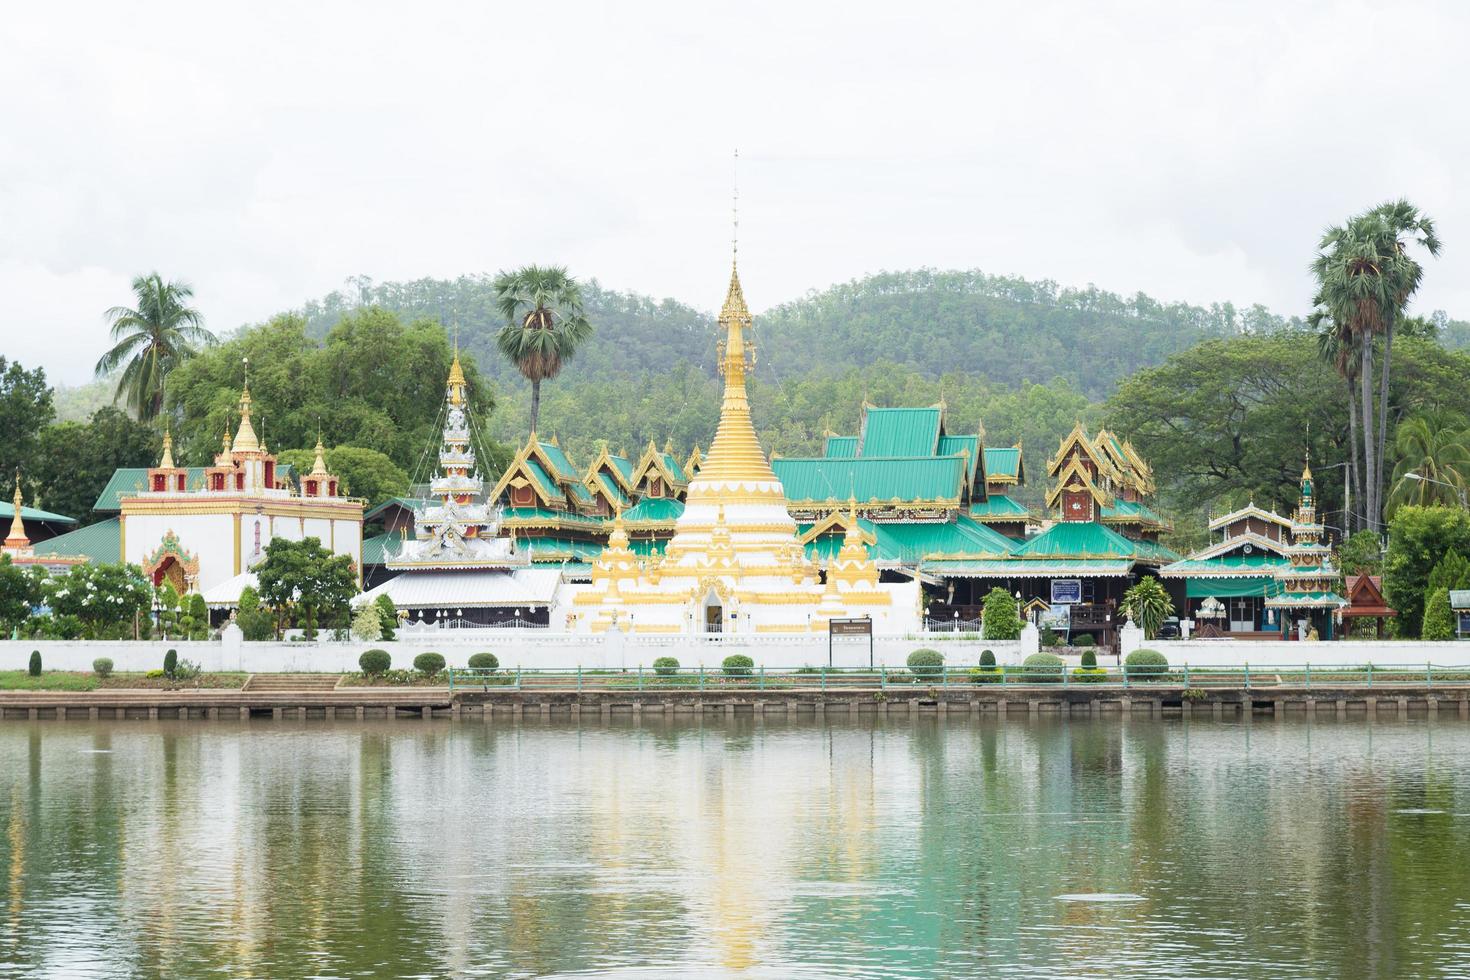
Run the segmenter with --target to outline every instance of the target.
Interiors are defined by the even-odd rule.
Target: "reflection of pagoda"
[[[633,549],[624,515],[617,516],[608,547],[594,564],[591,587],[580,591],[564,611],[570,629],[602,633],[614,625],[640,633],[804,632],[824,628],[829,618],[871,615],[877,623],[893,629],[912,628],[919,602],[916,583],[879,583],[877,569],[858,539],[842,552],[842,568],[829,570],[825,590],[820,567],[807,558],[781,484],[761,448],[753,426],[744,378],[753,363],[753,346],[745,339],[752,322],[735,270],[718,321],[725,335],[719,351],[725,391],[714,441],[689,482],[662,554],[638,555]],[[680,468],[670,459],[667,470]]]
[[[1301,477],[1299,503],[1291,527],[1293,543],[1285,552],[1292,564],[1276,572],[1274,586],[1265,602],[1265,607],[1273,613],[1280,610],[1282,635],[1290,635],[1294,623],[1302,634],[1308,629],[1315,630],[1321,638],[1331,639],[1334,631],[1336,612],[1348,604],[1339,593],[1341,574],[1333,565],[1330,547],[1323,540],[1325,528],[1316,518],[1314,481],[1308,458]]]
[[[410,540],[404,527],[401,545],[386,552],[384,566],[399,574],[364,594],[363,602],[387,595],[399,611],[424,624],[458,620],[468,626],[518,621],[545,625],[561,576],[557,568],[533,568],[531,547],[518,547],[514,539],[502,533],[500,509],[487,502],[473,447],[466,381],[457,351],[446,384],[446,412],[439,450],[438,469],[429,486],[429,497],[414,508],[414,535]]]

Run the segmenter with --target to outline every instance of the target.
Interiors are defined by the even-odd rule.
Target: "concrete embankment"
[[[0,718],[7,720],[169,719],[214,720],[310,718],[341,720],[408,717],[489,720],[592,718],[619,716],[805,716],[928,713],[1005,717],[1182,716],[1206,717],[1407,714],[1411,712],[1470,719],[1470,685],[1394,685],[1378,687],[1293,686],[1193,689],[1155,685],[1125,688],[1042,685],[900,690],[893,689],[669,690],[662,691],[518,689],[473,690],[421,687],[340,687],[311,690],[195,690],[173,691],[110,689],[81,692],[0,691]]]

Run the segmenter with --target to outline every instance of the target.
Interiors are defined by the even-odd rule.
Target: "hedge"
[[[391,668],[391,655],[385,650],[376,648],[365,651],[359,658],[359,667],[364,674],[371,675],[381,675]]]

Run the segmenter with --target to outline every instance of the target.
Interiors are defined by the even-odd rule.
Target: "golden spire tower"
[[[23,499],[18,468],[15,474],[15,480],[13,500],[13,515],[9,533],[4,542],[5,547],[9,549],[26,549],[30,543],[24,526],[22,514]]]

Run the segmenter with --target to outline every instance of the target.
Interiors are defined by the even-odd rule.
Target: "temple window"
[[[317,481],[313,480],[308,480],[306,483],[306,488],[305,492],[307,496],[317,496]]]
[[[162,492],[166,489],[165,478],[164,474],[154,474],[152,482],[153,484],[152,488],[154,492]]]

